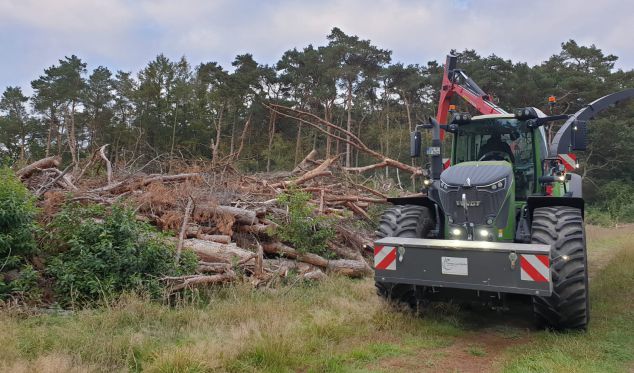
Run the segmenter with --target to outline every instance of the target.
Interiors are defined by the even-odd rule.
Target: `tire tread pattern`
[[[419,238],[423,238],[427,236],[435,224],[429,209],[427,207],[414,205],[402,205],[388,208],[381,217],[378,229],[376,233],[378,238],[391,237]],[[420,297],[416,295],[418,290],[415,285],[387,283],[376,281],[375,285],[379,295],[391,302],[398,303],[405,303],[417,311],[419,307]]]
[[[534,243],[553,245],[551,261],[551,274],[553,285],[553,294],[548,297],[533,297],[534,312],[539,326],[557,330],[578,329],[586,329],[589,318],[588,287],[585,234],[581,210],[569,207],[555,206],[534,209],[531,240]]]

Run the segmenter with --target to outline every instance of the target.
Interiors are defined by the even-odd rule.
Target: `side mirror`
[[[571,139],[571,149],[574,151],[582,151],[586,150],[587,146],[587,121],[575,121],[572,126]]]
[[[445,131],[452,133],[457,133],[459,129],[459,127],[457,124],[453,123],[452,124],[446,125],[440,125],[439,128]]]
[[[421,153],[422,135],[420,131],[415,131],[410,133],[410,154],[411,158],[420,157]]]

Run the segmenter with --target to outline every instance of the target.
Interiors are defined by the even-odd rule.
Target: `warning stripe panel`
[[[374,263],[375,269],[384,270],[396,270],[396,247],[382,246],[376,246],[375,249]]]
[[[444,158],[442,159],[443,165],[443,169],[446,169],[450,167],[451,163],[451,158]]]
[[[374,248],[374,252],[375,258],[376,260],[376,256],[379,255],[384,247],[385,246],[377,246]]]
[[[525,281],[544,282],[550,282],[550,278],[549,257],[545,255],[522,254],[520,258],[520,263],[521,271],[520,278]]]
[[[536,258],[542,262],[545,267],[549,267],[549,260],[548,256],[544,255],[536,255]]]
[[[576,155],[572,153],[565,153],[561,154],[558,154],[558,157],[562,162],[564,166],[567,171],[572,171],[576,169],[577,160],[576,159]]]

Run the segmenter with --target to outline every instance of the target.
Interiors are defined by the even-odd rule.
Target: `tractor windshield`
[[[461,125],[456,135],[454,164],[469,161],[505,160],[512,164],[515,176],[516,186],[516,198],[524,199],[533,191],[535,171],[533,139],[532,131],[524,121],[509,118],[497,119],[489,119],[475,120],[467,124]]]

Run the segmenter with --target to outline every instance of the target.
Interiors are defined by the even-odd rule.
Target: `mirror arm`
[[[527,121],[528,125],[532,128],[536,128],[541,126],[551,121],[564,120],[568,119],[571,116],[567,115],[557,115],[553,116],[549,116],[541,118],[532,119]]]

